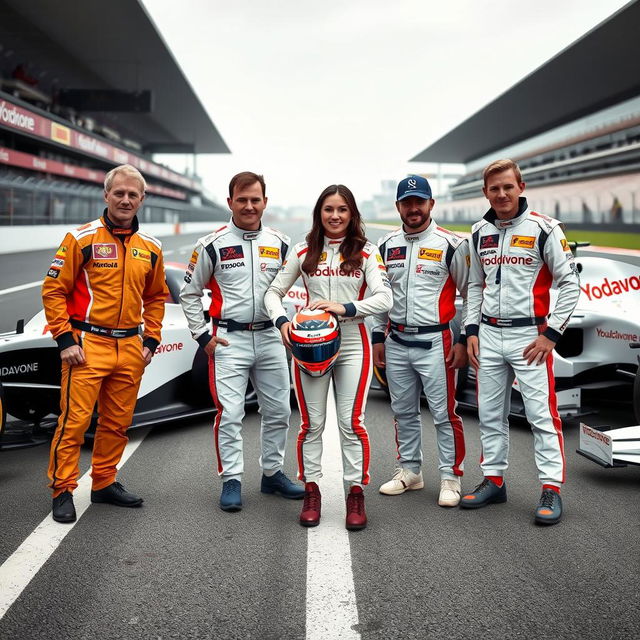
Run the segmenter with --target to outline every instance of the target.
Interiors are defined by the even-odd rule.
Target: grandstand
[[[198,176],[179,173],[153,161],[153,153],[229,153],[226,145],[139,0],[71,0],[55,3],[44,0],[0,0],[0,225],[74,224],[98,215],[104,208],[101,185],[108,170],[117,164],[129,163],[139,168],[148,181],[147,198],[141,213],[142,222],[177,222],[215,219],[227,216],[207,195]]]
[[[509,156],[520,164],[527,187],[526,194],[531,207],[576,226],[607,225],[608,229],[640,230],[640,80],[637,64],[640,59],[640,1],[630,3],[412,159],[417,162],[465,163],[466,172],[438,202],[438,219],[456,222],[476,221],[486,210],[487,204],[481,193],[483,168],[493,160]]]

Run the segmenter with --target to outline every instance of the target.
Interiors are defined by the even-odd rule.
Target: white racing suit
[[[462,476],[465,447],[462,421],[456,412],[455,398],[457,371],[446,366],[446,358],[453,346],[453,336],[449,324],[456,314],[455,301],[457,289],[465,300],[467,291],[469,251],[467,241],[440,227],[432,219],[427,229],[419,233],[406,233],[401,228],[385,236],[380,243],[380,251],[386,265],[393,294],[393,306],[388,314],[377,315],[372,340],[374,344],[384,342],[387,380],[396,427],[396,440],[399,466],[418,474],[423,459],[420,396],[424,388],[436,430],[438,451],[438,467],[442,478]],[[465,343],[464,328],[458,341]]]
[[[477,389],[482,450],[481,468],[485,476],[503,476],[507,466],[509,440],[508,419],[511,386],[515,375],[534,438],[535,460],[540,481],[544,484],[561,485],[565,479],[565,464],[562,425],[557,409],[552,355],[542,365],[527,364],[522,352],[541,333],[556,343],[561,336],[579,299],[579,277],[573,257],[558,221],[528,210],[526,199],[521,197],[517,217],[501,222],[492,209],[473,227],[470,250],[471,264],[468,291],[467,335],[479,335],[479,368],[477,376]],[[550,290],[554,280],[559,291],[555,307],[550,314]]]
[[[286,355],[279,332],[270,320],[264,305],[264,294],[285,260],[290,241],[287,236],[267,227],[254,231],[243,231],[231,222],[199,240],[189,263],[180,295],[180,299],[192,335],[203,348],[211,339],[205,320],[202,298],[205,289],[211,290],[211,303],[208,312],[212,322],[212,334],[229,340],[229,346],[218,345],[209,363],[210,388],[217,411],[214,423],[214,437],[219,473],[226,480],[241,479],[243,471],[242,439],[241,430],[247,385],[250,378],[257,395],[261,417],[261,466],[266,473],[282,469],[290,414],[290,385]]]
[[[333,377],[345,483],[366,485],[369,481],[370,444],[364,421],[365,406],[372,374],[372,360],[370,342],[363,319],[367,315],[388,310],[392,301],[385,268],[376,246],[367,242],[362,251],[362,267],[348,274],[341,269],[340,240],[326,240],[316,271],[310,276],[301,270],[301,266],[308,248],[306,242],[295,245],[286,263],[269,288],[265,297],[265,303],[270,316],[278,327],[288,320],[281,300],[300,275],[308,292],[308,304],[321,299],[345,304],[347,315],[341,318],[341,347],[331,373]],[[321,477],[322,434],[325,424],[329,375],[315,378],[303,373],[292,361],[292,372],[295,390],[301,415],[301,422],[297,445],[299,479],[308,482],[318,482]],[[367,287],[371,295],[365,298]]]

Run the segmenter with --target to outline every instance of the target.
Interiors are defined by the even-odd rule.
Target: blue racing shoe
[[[263,474],[261,484],[261,492],[268,494],[278,494],[287,499],[303,499],[305,492],[304,487],[296,484],[289,479],[281,470],[271,476],[267,476]]]
[[[485,477],[482,483],[475,488],[473,492],[462,497],[459,504],[460,508],[480,508],[493,503],[503,503],[507,501],[506,485],[503,481],[502,487],[498,487],[493,481]]]
[[[240,511],[242,507],[241,492],[241,482],[235,479],[231,479],[224,482],[220,499],[220,508],[225,511],[230,512]]]
[[[543,525],[551,525],[559,522],[562,515],[562,501],[559,493],[550,489],[543,489],[539,504],[536,510],[535,517],[535,523]]]

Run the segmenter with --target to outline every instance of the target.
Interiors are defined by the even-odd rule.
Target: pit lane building
[[[465,163],[466,173],[451,187],[447,198],[438,200],[438,220],[476,221],[485,213],[487,204],[481,193],[483,168],[495,159],[509,157],[519,162],[527,188],[526,194],[532,207],[564,221],[583,226],[607,224],[608,229],[617,228],[640,231],[640,75],[638,71],[640,58],[640,2],[634,0],[493,101],[411,159],[416,162]]]
[[[138,167],[148,181],[147,199],[140,215],[144,222],[178,222],[219,218],[221,211],[207,196],[199,176],[178,173],[152,160],[155,153],[226,153],[230,151],[139,0],[66,0],[60,3],[43,0],[0,0],[0,225],[81,223],[103,211],[102,182],[107,171],[117,164],[128,163]]]

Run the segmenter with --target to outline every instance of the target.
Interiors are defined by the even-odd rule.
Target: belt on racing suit
[[[433,333],[445,331],[449,328],[449,323],[443,323],[434,325],[414,326],[409,326],[390,322],[391,329],[404,333],[416,334]]]
[[[545,323],[547,319],[543,316],[529,317],[505,318],[499,318],[487,316],[482,313],[481,322],[488,325],[501,328],[505,328],[520,327],[541,325]]]
[[[123,329],[102,327],[71,318],[70,321],[71,326],[82,331],[113,338],[123,338],[140,334],[140,328],[139,326]]]
[[[249,323],[242,323],[229,319],[211,318],[212,323],[217,326],[227,329],[229,332],[245,330],[250,331],[261,331],[274,326],[271,320]]]

